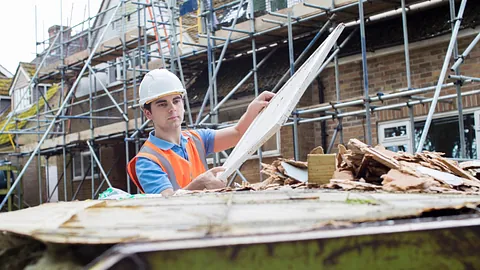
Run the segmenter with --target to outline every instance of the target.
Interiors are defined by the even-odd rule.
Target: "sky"
[[[24,0],[22,1],[0,1],[0,10],[2,10],[2,16],[0,16],[0,24],[2,27],[2,41],[0,44],[0,64],[13,74],[17,67],[19,62],[29,62],[34,59],[36,50],[35,25],[35,5],[37,8],[37,40],[42,41],[48,38],[48,28],[56,24],[60,25],[63,20],[63,25],[74,25],[88,18],[88,5],[90,1],[90,15],[92,16],[97,13],[102,0]],[[43,46],[37,46],[38,52],[43,51]],[[80,25],[77,29],[81,29]]]

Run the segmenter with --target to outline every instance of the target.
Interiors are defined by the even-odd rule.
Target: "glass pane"
[[[460,139],[458,125],[458,117],[447,117],[449,118],[435,119],[433,120],[431,125],[424,145],[423,150],[441,152],[445,153],[445,157],[460,158]],[[474,124],[474,117],[472,113],[468,115],[464,115],[464,132],[466,147],[466,158],[477,159],[476,144],[476,137]],[[425,121],[415,123],[415,144],[417,148],[418,146],[425,122]]]
[[[404,152],[408,152],[408,147],[405,143],[404,145],[400,145],[390,146],[386,147],[386,149],[394,152],[398,152],[400,151]]]
[[[91,157],[90,153],[88,153],[83,155],[83,164],[85,172],[89,171],[89,175],[87,176],[91,176]]]
[[[407,136],[407,128],[404,124],[403,126],[401,126],[386,128],[384,130],[384,138],[391,138],[398,137]]]
[[[81,162],[80,153],[74,153],[73,156],[73,168],[74,177],[82,177],[82,173]]]

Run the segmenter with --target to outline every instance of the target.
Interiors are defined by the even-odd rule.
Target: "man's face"
[[[180,126],[183,121],[184,117],[184,109],[183,100],[181,95],[175,94],[177,95],[171,95],[160,98],[151,102],[151,112],[144,110],[146,117],[154,122],[155,125],[163,129],[176,128]]]

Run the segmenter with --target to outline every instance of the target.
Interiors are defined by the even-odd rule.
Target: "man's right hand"
[[[201,174],[194,179],[191,183],[187,185],[184,189],[189,190],[195,190],[214,189],[218,189],[226,187],[226,183],[217,178],[216,175],[221,172],[225,171],[225,168],[221,167],[215,167]]]

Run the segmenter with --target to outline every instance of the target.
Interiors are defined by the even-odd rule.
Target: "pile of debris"
[[[351,139],[348,144],[348,151],[343,145],[339,145],[339,151],[337,157],[337,168],[328,184],[323,187],[328,188],[337,188],[345,190],[376,190],[410,192],[474,193],[478,193],[480,189],[480,180],[475,177],[480,176],[480,161],[466,162],[461,164],[443,157],[443,153],[425,151],[421,153],[413,154],[401,152],[397,153],[387,150],[382,146],[371,147],[356,139]]]
[[[307,188],[320,187],[317,185],[307,183],[308,177],[308,167],[307,162],[297,161],[291,159],[287,159],[279,158],[271,164],[262,163],[262,168],[261,173],[267,176],[267,179],[259,183],[254,183],[249,186],[254,190],[275,190],[280,188],[283,186],[289,186],[294,189],[297,188]]]
[[[317,184],[308,183],[308,163],[296,160],[279,158],[271,164],[262,164],[262,173],[268,177],[262,182],[249,185],[245,188],[256,190],[263,190],[278,189],[285,185],[293,188],[312,188],[319,187],[333,189],[352,190],[375,191],[404,192],[451,193],[480,193],[480,161],[471,161],[460,163],[443,157],[444,153],[425,151],[421,153],[411,154],[403,152],[393,152],[380,145],[372,147],[356,139],[351,139],[346,147],[339,144],[336,162],[336,168],[329,183],[321,186]],[[323,153],[322,149],[313,149],[318,153]]]

